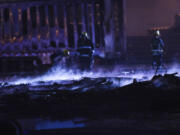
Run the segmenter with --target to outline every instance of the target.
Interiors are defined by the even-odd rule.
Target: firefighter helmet
[[[160,36],[160,31],[158,30],[157,29],[154,33],[155,36]]]
[[[86,32],[82,32],[81,37],[89,38],[88,33]]]
[[[70,54],[69,50],[65,49],[64,51],[63,49],[63,56],[65,56],[66,57],[70,55]]]

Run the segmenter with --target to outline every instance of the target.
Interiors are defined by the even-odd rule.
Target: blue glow
[[[39,122],[38,122],[35,127],[36,130],[44,130],[53,129],[57,129],[72,128],[80,128],[85,127],[84,123],[75,123],[71,120],[65,121],[60,122],[62,121],[55,121],[43,120]]]

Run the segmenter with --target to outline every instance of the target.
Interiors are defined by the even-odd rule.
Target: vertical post
[[[122,20],[123,18],[122,25],[123,33],[123,37],[124,41],[123,39],[124,43],[123,41],[123,47],[124,55],[126,55],[127,49],[127,41],[126,28],[126,1],[125,0],[121,0],[122,2]]]
[[[45,48],[49,48],[49,43],[50,31],[49,21],[48,17],[49,19],[48,14],[49,16],[48,11],[48,7],[46,4],[45,9],[45,25],[46,29],[45,27],[46,35],[46,43]]]
[[[86,4],[84,6],[85,16],[85,20],[86,32],[89,33],[89,13],[88,6],[88,2],[87,1],[83,4]]]
[[[114,52],[115,48],[114,45],[115,47],[114,29],[115,29],[114,24],[114,17],[113,13],[114,11],[113,4],[113,0],[104,0],[105,6],[104,4],[105,10],[104,15],[105,31],[104,29],[105,34],[104,38],[105,42],[105,45],[106,53],[111,54]]]
[[[31,16],[30,7],[28,7],[27,10],[27,29],[28,43],[28,47],[31,51],[32,49],[32,27]]]
[[[19,39],[19,42],[22,42],[23,38],[22,33],[22,9],[20,8],[18,8],[18,20],[19,30],[17,31],[19,31],[18,35]]]
[[[39,8],[38,10],[39,6],[38,4],[36,7],[36,27],[37,25],[36,30],[37,28],[36,32],[37,42],[38,47],[36,48],[40,49],[41,47],[40,43],[41,35],[41,30],[40,23],[40,19]]]
[[[2,41],[2,9],[0,9],[0,41]]]
[[[55,37],[56,46],[56,48],[59,41],[58,40],[59,35],[59,31],[58,18],[57,9],[57,5],[54,5],[54,14],[55,18],[54,16],[55,20],[55,35],[56,39]]]
[[[116,24],[115,32],[116,34],[115,35],[117,44],[116,45],[117,51],[121,52],[122,54],[126,52],[126,44],[125,29],[125,24],[124,20],[125,21],[124,17],[125,17],[124,11],[125,9],[125,5],[124,0],[114,0],[115,4],[114,2],[115,11],[114,18],[115,16],[114,20],[115,26]]]
[[[114,1],[113,5],[114,11],[113,13],[114,19],[113,19],[115,27],[114,31],[115,35],[115,50],[116,54],[118,52],[120,52],[121,44],[122,36],[121,33],[122,35],[121,31],[123,30],[120,30],[120,22],[121,20],[119,15],[121,14],[117,12],[120,12],[118,8],[120,8],[119,5],[119,1],[115,0]],[[122,15],[122,12],[121,13]]]
[[[104,1],[103,1],[100,6],[100,15],[101,13],[100,18],[100,41],[102,49],[104,49],[105,45],[104,38],[104,3],[105,5]]]
[[[67,9],[66,4],[63,5],[64,13],[64,37],[65,35],[64,41],[65,39],[64,43],[67,48],[68,46],[68,36],[67,23]]]
[[[49,19],[47,18],[49,18],[48,15],[49,15],[48,12],[48,6],[45,6],[45,12],[46,20],[45,18],[46,22],[46,30],[47,28],[46,38],[49,39],[50,33]]]
[[[92,40],[93,44],[96,44],[95,35],[95,4],[96,3],[92,2],[91,14],[91,18],[92,22],[91,21],[92,25],[91,23],[92,27]]]
[[[1,23],[0,28],[0,36],[1,44],[4,44],[4,40],[3,42],[4,38],[3,40],[4,35],[3,37],[4,32],[4,28],[3,23],[4,23],[3,14],[3,8],[0,9],[1,13],[0,11],[1,18],[0,22],[1,21],[0,25]]]
[[[96,34],[96,44],[97,42],[96,47],[99,48],[100,48],[101,44],[101,41],[100,43],[101,39],[100,26],[101,25],[100,22],[100,16],[101,16],[100,12],[99,8],[100,10],[100,5],[101,4],[97,3],[95,5],[95,22],[96,32],[95,30]]]
[[[10,14],[9,12],[10,16],[10,38],[11,44],[13,42],[14,32],[14,27],[13,14],[11,7],[10,10]]]
[[[58,18],[57,11],[57,5],[54,5],[54,10],[55,22],[56,36],[57,38],[59,34]]]
[[[18,13],[18,9],[15,4],[14,8],[13,9],[12,7],[13,16],[13,20],[14,26],[13,24],[14,34],[14,39],[12,40],[16,41],[19,35],[18,31],[19,33],[19,26]]]
[[[38,40],[40,40],[41,36],[40,29],[40,17],[39,13],[38,6],[36,6],[36,19],[37,31],[36,35]]]
[[[81,10],[82,24],[82,31],[86,31],[86,27],[85,14],[85,4],[86,3],[82,2],[81,6]]]
[[[23,30],[22,25],[22,10],[19,6],[18,8],[18,41],[21,43],[23,40],[23,35],[22,32],[23,34],[22,28]],[[21,44],[19,44],[19,47],[22,52],[23,49],[23,45]]]
[[[5,25],[4,22],[5,24],[4,19],[4,8],[2,8],[2,43],[4,46],[5,42]]]
[[[7,31],[8,38],[8,42],[11,42],[11,15],[10,17],[11,13],[11,8],[8,8],[9,14],[8,13],[9,18],[7,24],[8,29],[7,27],[8,30]]]
[[[59,3],[57,9],[58,13],[57,11],[58,17],[58,21],[59,25],[58,23],[59,31],[59,38],[58,41],[59,39],[58,47],[61,48],[65,47],[64,40],[65,39],[64,36],[64,13],[63,4],[61,3],[60,5]]]
[[[28,33],[27,31],[28,35],[28,39],[31,40],[32,38],[32,27],[30,26],[32,26],[31,22],[31,18],[30,7],[28,7],[27,10],[27,25],[28,29],[27,27]]]
[[[77,23],[77,13],[76,6],[77,5],[73,4],[73,18],[74,22],[73,20],[74,26],[73,24],[74,28],[74,43],[75,41],[74,45],[75,43],[75,49],[77,49],[78,36]]]

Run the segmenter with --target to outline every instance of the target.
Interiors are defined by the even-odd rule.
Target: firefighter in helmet
[[[160,32],[159,30],[158,30],[154,32],[154,35],[151,41],[151,47],[153,59],[153,63],[151,64],[153,64],[153,68],[160,68],[162,65],[162,60],[164,49],[164,43],[161,37]]]
[[[91,70],[93,65],[93,57],[94,47],[92,41],[90,40],[88,35],[87,32],[83,32],[80,36],[79,40],[78,41],[78,46],[77,50],[79,59],[79,63],[78,61],[81,70]]]

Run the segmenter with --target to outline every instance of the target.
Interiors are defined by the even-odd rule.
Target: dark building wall
[[[168,25],[172,26],[174,23],[174,15],[180,12],[180,1],[178,0],[126,0],[127,16],[127,30],[128,36],[144,36],[148,34],[147,30],[152,27],[166,26]]]

